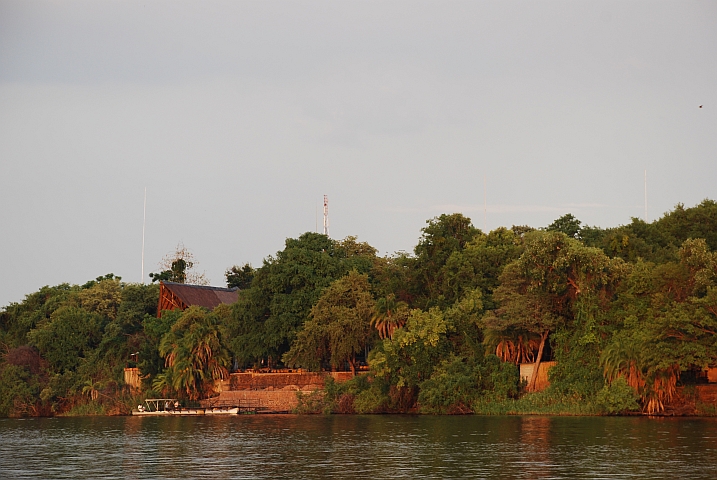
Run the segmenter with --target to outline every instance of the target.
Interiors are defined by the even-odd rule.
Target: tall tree
[[[491,232],[487,235],[477,235],[460,250],[454,251],[447,260],[442,275],[443,282],[442,289],[443,298],[450,304],[462,297],[466,292],[479,287],[483,295],[483,301],[489,310],[495,307],[491,296],[499,283],[499,277],[505,265],[518,258],[523,250],[523,238],[513,231],[501,227]]]
[[[606,379],[611,382],[622,377],[641,396],[645,412],[650,414],[662,412],[676,392],[676,386],[681,374],[689,369],[703,369],[717,362],[717,254],[711,252],[704,239],[685,240],[678,252],[679,262],[656,265],[646,262],[639,262],[632,271],[613,306],[613,316],[624,320],[601,354],[601,361]]]
[[[374,309],[374,302],[369,290],[368,276],[352,271],[347,275],[335,281],[327,288],[311,311],[311,316],[293,342],[292,347],[283,357],[284,364],[300,366],[315,367],[328,360],[334,368],[339,368],[347,361],[352,372],[356,373],[356,356],[364,351],[371,336],[371,319]]]
[[[446,307],[449,303],[445,301],[441,291],[443,287],[445,271],[444,266],[453,253],[461,250],[476,236],[481,235],[481,231],[473,226],[470,219],[459,213],[449,215],[445,214],[427,221],[427,226],[422,229],[423,234],[414,250],[415,254],[414,272],[415,306],[422,308],[428,308],[432,306]]]
[[[561,232],[572,238],[579,238],[581,230],[580,226],[582,222],[575,217],[570,212],[558,218],[545,229],[548,231],[554,231]]]
[[[308,232],[295,239],[287,239],[284,250],[277,253],[275,257],[268,257],[257,271],[250,288],[243,291],[234,307],[230,328],[232,339],[231,347],[237,360],[244,365],[264,360],[275,364],[289,348],[309,316],[311,309],[319,299],[323,291],[335,280],[345,275],[354,267],[360,273],[369,273],[373,266],[374,250],[369,246],[350,240],[338,243],[324,235]]]
[[[233,266],[225,272],[227,287],[231,288],[235,287],[241,290],[244,290],[250,287],[253,279],[256,273],[256,271],[248,262],[242,266]]]
[[[212,392],[215,381],[227,378],[230,360],[228,352],[224,345],[220,331],[220,323],[229,313],[227,306],[219,306],[212,312],[208,312],[200,307],[193,306],[184,311],[168,333],[164,335],[159,346],[159,353],[165,358],[166,366],[169,371],[164,377],[172,379],[168,382],[177,391],[183,392],[188,398],[195,400]]]
[[[596,305],[606,309],[615,286],[624,271],[622,261],[618,259],[611,260],[601,250],[588,247],[560,232],[533,232],[525,236],[525,251],[517,260],[506,266],[500,278],[501,283],[494,295],[500,307],[488,313],[483,319],[489,329],[501,331],[518,328],[540,336],[534,371],[538,371],[549,334],[559,328],[573,323],[582,311]],[[529,389],[534,389],[537,375],[533,375]]]

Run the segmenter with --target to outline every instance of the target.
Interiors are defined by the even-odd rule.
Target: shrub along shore
[[[208,310],[194,306],[157,315],[158,284],[132,284],[110,273],[81,285],[47,286],[0,310],[0,416],[126,414],[144,397],[177,397],[187,404],[212,395],[216,380],[227,378],[229,372],[247,368],[302,368],[310,370],[369,370],[345,383],[328,382],[323,392],[300,394],[298,413],[559,414],[681,414],[687,401],[694,405],[689,414],[715,414],[715,406],[699,400],[706,369],[717,366],[717,202],[708,199],[689,209],[680,204],[651,224],[639,219],[615,228],[587,227],[569,213],[544,228],[514,226],[482,233],[462,214],[441,215],[428,221],[413,252],[380,257],[372,246],[351,236],[339,241],[312,232],[286,240],[284,249],[266,258],[257,269],[246,263],[226,269],[227,286],[240,288],[238,302]],[[152,281],[198,282],[190,252],[183,248],[170,255]],[[538,392],[535,384],[520,381],[517,364],[556,361],[549,373],[550,387]],[[124,384],[124,368],[138,367],[143,383],[139,391]]]

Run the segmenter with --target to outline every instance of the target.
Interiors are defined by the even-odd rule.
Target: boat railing
[[[179,408],[179,404],[176,398],[153,398],[151,399],[145,399],[146,411],[150,412],[171,411]]]
[[[259,411],[268,410],[268,407],[262,405],[262,402],[257,399],[233,399],[229,400],[227,399],[211,398],[206,400],[206,404],[207,408],[238,408],[242,411]]]

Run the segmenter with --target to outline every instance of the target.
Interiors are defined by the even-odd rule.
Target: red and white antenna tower
[[[328,207],[328,196],[324,194],[323,216],[323,234],[327,236],[329,236],[329,228]]]

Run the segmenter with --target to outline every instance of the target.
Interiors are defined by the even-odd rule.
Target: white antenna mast
[[[484,173],[484,233],[487,234],[487,187],[486,176]]]
[[[329,236],[329,228],[328,207],[328,196],[324,195],[323,217],[323,233],[324,235]]]
[[[142,256],[141,254],[142,262],[141,279],[141,283],[144,284],[144,260],[145,238],[146,215],[146,194],[147,190],[145,186],[144,197],[143,220],[142,246]]]
[[[644,175],[644,219],[647,224],[648,221],[648,213],[647,192],[647,171],[645,168]]]

